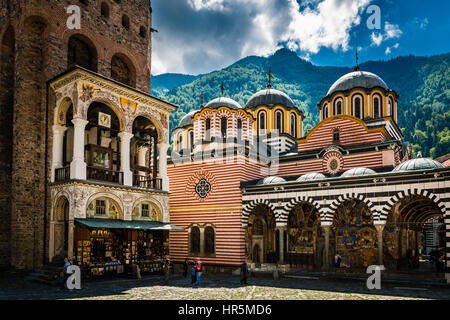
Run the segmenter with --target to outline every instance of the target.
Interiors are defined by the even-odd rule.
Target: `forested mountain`
[[[306,116],[305,123],[305,134],[319,121],[317,104],[326,94],[329,88],[340,76],[352,71],[352,68],[316,66],[298,57],[296,53],[286,49],[281,49],[268,58],[252,56],[247,57],[221,70],[204,75],[194,76],[171,74],[157,76],[152,78],[152,94],[181,106],[178,110],[172,113],[170,119],[171,128],[176,127],[181,117],[191,110],[199,108],[200,102],[199,95],[203,92],[206,102],[220,95],[220,83],[224,81],[225,95],[234,99],[244,106],[252,94],[266,87],[267,83],[267,71],[270,64],[274,76],[273,87],[287,93]],[[361,70],[373,72],[381,77],[389,87],[400,94],[398,114],[399,124],[403,131],[406,141],[413,143],[413,152],[421,151],[424,157],[437,157],[450,152],[450,54],[428,57],[405,56],[386,61],[370,61],[360,65]]]

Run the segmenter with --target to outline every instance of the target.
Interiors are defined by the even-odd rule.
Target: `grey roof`
[[[193,125],[192,116],[199,110],[195,110],[191,111],[184,116],[183,117],[180,121],[178,125],[178,127],[183,127],[189,125]]]
[[[415,158],[417,159],[412,159],[404,162],[393,169],[392,172],[412,171],[417,170],[429,170],[439,168],[444,168],[444,167],[441,163],[431,159],[423,158]]]
[[[256,106],[273,104],[274,105],[280,105],[288,107],[295,107],[295,106],[291,98],[285,93],[275,89],[269,88],[260,91],[251,96],[246,105],[246,108],[256,107]]]
[[[296,179],[297,182],[311,181],[314,180],[322,180],[327,178],[323,175],[323,174],[315,172],[311,172],[313,173],[308,173],[303,175]]]
[[[343,91],[358,87],[366,88],[369,89],[375,87],[381,87],[385,89],[388,89],[387,85],[380,77],[375,74],[369,72],[363,71],[354,71],[343,76],[336,81],[330,88],[327,94],[328,95],[338,91]]]
[[[211,108],[228,107],[232,109],[242,109],[242,106],[238,105],[240,104],[234,100],[230,98],[224,97],[220,97],[212,100],[205,105],[205,108]]]
[[[286,182],[286,180],[280,177],[275,176],[271,176],[260,180],[255,184],[258,185],[264,185],[275,184],[282,183]]]
[[[377,173],[373,170],[368,168],[360,167],[358,168],[354,168],[346,171],[340,176],[343,177],[349,177],[360,176],[376,174]]]

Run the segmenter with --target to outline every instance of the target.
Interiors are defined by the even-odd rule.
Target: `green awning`
[[[122,229],[150,230],[184,230],[184,229],[169,223],[165,223],[153,221],[140,221],[134,220],[130,221],[120,220],[105,219],[95,218],[86,218],[88,219],[74,218],[75,222],[79,223],[91,228],[99,228]]]

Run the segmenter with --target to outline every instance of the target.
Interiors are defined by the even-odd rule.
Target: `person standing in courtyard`
[[[197,277],[196,265],[194,264],[193,264],[190,272],[191,274],[191,285],[193,288],[196,284],[197,280],[196,276]]]
[[[336,252],[336,254],[334,258],[334,264],[336,268],[340,268],[341,260],[342,260],[340,255],[339,252]]]
[[[240,281],[241,284],[247,284],[248,270],[247,259],[245,259],[241,266],[241,275],[242,277]]]
[[[163,271],[165,276],[165,282],[168,283],[169,279],[170,268],[170,264],[169,260],[165,260],[163,267]]]
[[[61,289],[64,290],[67,288],[66,285],[67,280],[69,276],[68,269],[68,268],[71,264],[68,258],[69,257],[65,257],[64,259],[63,274],[62,280]]]
[[[201,285],[202,266],[202,263],[199,258],[197,258],[196,269],[197,282],[197,286],[200,287]]]
[[[188,258],[185,258],[185,260],[183,264],[183,275],[185,279],[187,276],[189,264],[188,262]]]

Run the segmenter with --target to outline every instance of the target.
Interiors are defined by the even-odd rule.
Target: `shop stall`
[[[74,240],[74,264],[80,266],[83,279],[126,277],[134,273],[135,267],[139,266],[141,274],[162,273],[162,265],[165,259],[169,258],[169,230],[182,230],[181,228],[165,223],[150,221],[129,221],[89,218],[91,219],[75,219]]]

